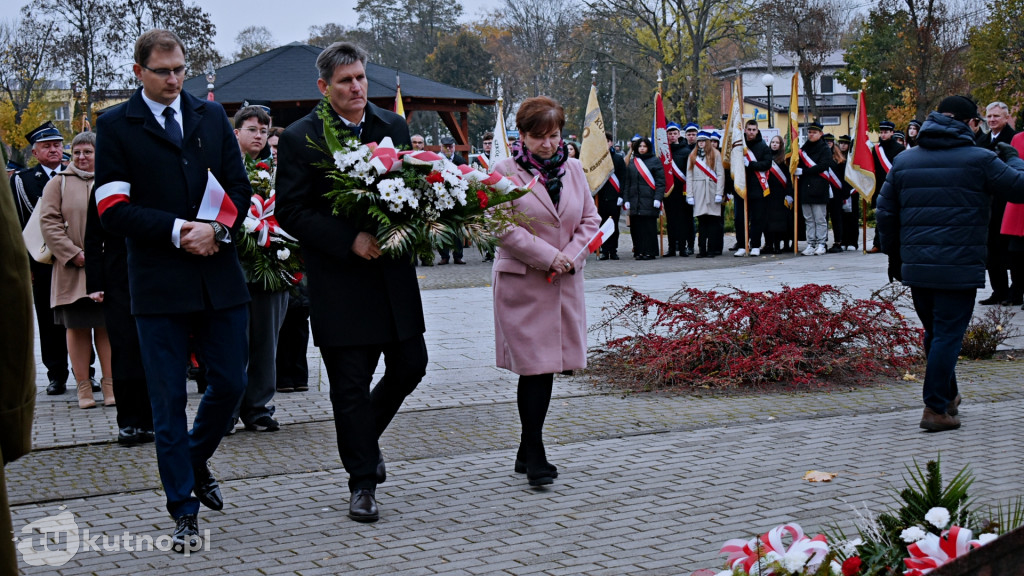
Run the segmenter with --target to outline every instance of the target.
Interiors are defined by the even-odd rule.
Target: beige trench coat
[[[40,222],[44,239],[54,256],[50,304],[51,308],[72,303],[87,296],[85,271],[84,267],[77,267],[71,261],[75,256],[83,251],[89,199],[93,183],[93,173],[83,172],[70,165],[47,183],[37,209],[41,209]],[[61,189],[62,179],[64,183],[63,194]]]

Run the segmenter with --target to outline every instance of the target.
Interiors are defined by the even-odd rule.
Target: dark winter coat
[[[665,187],[665,181],[664,170],[659,158],[652,153],[636,157],[627,164],[627,182],[623,191],[624,202],[631,204],[629,214],[641,216],[657,216],[660,211],[660,207],[655,207],[654,202],[660,203],[664,201]],[[653,176],[655,187],[651,187],[640,173],[635,163],[637,158],[644,163]]]
[[[618,205],[618,201],[621,196],[621,188],[626,177],[626,165],[622,154],[615,151],[614,148],[609,148],[613,163],[613,174],[618,180],[620,189],[617,190],[613,183],[611,177],[598,191],[597,195],[599,211],[603,214],[610,213],[616,209]]]
[[[876,218],[882,250],[892,258],[901,259],[902,282],[908,286],[951,290],[985,287],[986,247],[991,197],[997,193],[1008,201],[1024,203],[1024,161],[1014,158],[1006,164],[991,151],[975,146],[971,131],[966,124],[933,111],[922,127],[917,146],[899,156],[879,193]]]
[[[747,186],[748,196],[754,202],[759,201],[765,198],[757,172],[767,172],[770,170],[772,161],[772,152],[769,146],[764,140],[759,131],[753,140],[746,140],[746,146],[754,156],[756,160],[752,160],[745,166],[745,173]]]
[[[800,148],[814,163],[814,167],[809,167],[801,157],[800,166],[802,173],[798,178],[798,186],[799,194],[798,201],[800,205],[827,204],[829,199],[830,183],[822,176],[832,165],[832,153],[824,139],[820,139],[816,142],[808,141]]]

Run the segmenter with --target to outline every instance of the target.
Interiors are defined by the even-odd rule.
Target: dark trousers
[[[663,204],[666,221],[666,233],[668,244],[665,254],[677,253],[683,255],[688,247],[692,250],[694,243],[692,206],[686,204],[680,191],[676,190]],[[689,220],[689,232],[686,228],[687,220]]]
[[[41,264],[30,259],[30,269],[33,276],[32,289],[40,343],[41,359],[47,370],[47,380],[66,381],[69,376],[66,330],[63,326],[55,324],[53,311],[50,306],[52,271],[52,265]],[[76,379],[85,379],[88,375],[75,375]]]
[[[912,287],[911,291],[914,307],[925,330],[924,345],[927,361],[923,392],[924,404],[942,415],[958,393],[955,369],[963,338],[971,319],[977,290],[946,290]]]
[[[152,410],[144,369],[142,365],[140,347],[136,323],[130,312],[130,303],[127,297],[120,299],[109,289],[105,294],[103,305],[104,314],[111,350],[111,360],[113,375],[113,391],[116,398],[117,422],[119,428],[134,427],[149,430],[154,430]],[[127,285],[122,293],[127,295]]]
[[[833,237],[833,245],[842,246],[842,240],[844,233],[844,224],[843,217],[844,213],[842,208],[843,202],[837,193],[834,197],[829,199],[827,206],[827,219],[831,222]]]
[[[452,252],[454,252],[454,257],[458,260],[462,260],[464,253],[464,249],[463,242],[460,238],[453,251],[446,248],[439,249],[439,253],[440,257],[444,260],[449,260]]]
[[[621,213],[621,208],[616,206],[612,209],[599,210],[600,219],[602,223],[610,217],[615,224],[615,228],[613,233],[608,240],[603,243],[600,250],[602,254],[609,254],[607,255],[617,254],[617,250],[619,242],[619,220]]]
[[[379,449],[378,440],[392,420],[406,397],[413,392],[425,373],[428,358],[425,340],[421,334],[403,341],[380,345],[337,347],[323,347],[321,352],[330,382],[330,397],[333,408],[339,454],[349,477],[349,491],[375,488]],[[385,364],[385,373],[378,383],[370,390],[373,373],[383,353]]]
[[[1008,251],[1009,237],[998,233],[994,234],[990,231],[987,249],[987,268],[990,285],[993,291],[993,295],[1001,299],[1010,299],[1010,284],[1008,272],[1010,264],[1010,255]]]
[[[736,196],[736,206],[737,214],[735,223],[737,242],[740,248],[745,248],[744,222],[745,212],[749,212],[749,221],[745,224],[749,227],[750,248],[760,248],[762,244],[762,239],[768,215],[768,203],[759,189],[747,189],[749,197],[746,201]]]
[[[698,245],[698,252],[701,254],[721,254],[723,247],[723,240],[724,228],[721,216],[707,215],[702,215],[697,217],[699,230]]]
[[[858,193],[851,196],[851,212],[844,212],[842,216],[843,225],[841,246],[850,246],[856,248],[859,244],[859,239],[861,235],[861,197]]]
[[[656,256],[658,252],[657,241],[657,228],[658,216],[651,216],[631,215],[630,218],[634,244],[634,251],[636,255],[651,256]]]
[[[248,306],[248,356],[246,389],[233,413],[233,418],[241,417],[244,424],[250,425],[263,416],[273,416],[276,408],[271,403],[275,394],[277,381],[276,370],[276,354],[278,347],[279,332],[285,317],[288,300],[288,292],[267,292],[250,286],[251,301]]]
[[[301,303],[297,297],[290,296],[287,312],[279,333],[276,361],[277,365],[277,389],[292,388],[308,386],[308,370],[307,352],[310,332],[309,321],[309,306]]]
[[[248,312],[244,304],[232,308],[173,315],[136,315],[142,355],[153,413],[158,466],[167,501],[168,511],[175,518],[198,512],[199,502],[192,494],[194,485],[193,468],[204,464],[213,454],[231,422],[232,413],[245,389],[248,348],[246,329]],[[185,366],[190,332],[194,337],[202,357],[207,384],[190,431],[185,412],[187,398]]]

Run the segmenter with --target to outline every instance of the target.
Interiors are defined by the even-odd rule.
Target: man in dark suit
[[[326,149],[323,124],[315,111],[287,128],[280,138],[276,212],[281,226],[299,238],[306,261],[314,342],[320,349],[328,374],[340,456],[349,477],[350,499],[349,516],[359,522],[375,522],[379,516],[374,490],[386,477],[378,440],[402,404],[404,398],[414,390],[424,374],[427,362],[422,305],[412,257],[395,259],[382,256],[374,232],[358,228],[352,221],[332,215],[331,204],[324,195],[333,187],[326,171],[315,164],[332,161],[324,152],[309,145],[308,138]],[[342,133],[347,130],[366,144],[390,137],[396,147],[410,147],[409,129],[403,117],[373,105],[367,100],[366,52],[356,45],[339,42],[327,47],[316,60],[319,71],[318,87],[332,109],[335,127]],[[385,374],[371,391],[369,384],[382,353],[386,364]]]
[[[33,296],[40,339],[41,357],[46,368],[49,383],[45,392],[49,395],[59,395],[66,392],[66,382],[69,376],[66,331],[64,327],[55,323],[50,305],[52,266],[29,259],[29,267],[31,272]],[[21,227],[25,226],[41,196],[45,186],[51,177],[62,169],[63,137],[52,122],[46,122],[25,136],[32,147],[30,151],[39,163],[36,167],[19,171],[12,176],[10,182]],[[76,375],[76,379],[85,379],[87,375]]]
[[[1000,232],[1007,201],[999,195],[993,195],[989,223],[987,268],[990,285],[993,291],[990,297],[978,302],[983,305],[1012,304],[1019,305],[1024,304],[1024,279],[1014,275],[1012,288],[1007,270],[1014,270],[1011,266],[1011,258],[1018,257],[1009,251],[1010,237]],[[995,151],[998,143],[1010,143],[1016,132],[1009,124],[1010,116],[1008,107],[1005,103],[996,101],[989,104],[986,108],[986,119],[990,132],[979,131],[975,138],[976,145]]]
[[[103,114],[97,123],[96,202],[101,222],[110,232],[127,237],[131,305],[139,333],[141,351],[153,412],[158,464],[169,512],[177,524],[172,537],[175,550],[196,550],[202,543],[198,535],[197,515],[200,502],[216,511],[223,507],[220,490],[207,465],[230,423],[232,411],[245,388],[248,349],[246,335],[248,291],[230,234],[240,225],[251,196],[237,141],[222,106],[181,92],[185,71],[185,49],[179,37],[166,30],[150,30],[136,40],[133,70],[143,87],[126,102]],[[185,366],[190,332],[202,353],[208,381],[191,432],[187,426]],[[219,218],[200,216],[200,207],[219,206]]]

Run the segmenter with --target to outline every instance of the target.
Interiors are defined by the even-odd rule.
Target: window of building
[[[823,94],[829,94],[834,92],[834,77],[828,75],[824,75],[821,77],[820,84],[821,87],[820,92]]]

